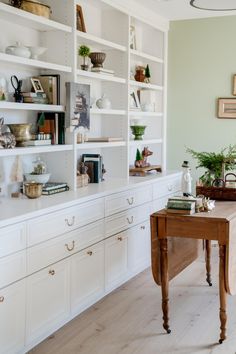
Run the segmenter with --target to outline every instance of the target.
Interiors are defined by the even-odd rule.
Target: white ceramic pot
[[[111,102],[108,97],[104,94],[103,94],[101,98],[96,101],[96,104],[99,109],[111,109]]]
[[[33,174],[29,173],[24,174],[25,177],[27,182],[34,182],[44,184],[48,182],[50,177],[50,173],[46,173],[38,175]]]
[[[40,47],[32,46],[30,47],[28,47],[31,53],[31,57],[32,59],[36,59],[37,60],[39,56],[43,55],[46,51],[48,49],[44,47]]]
[[[26,58],[30,58],[31,54],[30,50],[28,48],[21,45],[20,42],[16,42],[16,45],[14,46],[8,46],[5,51],[8,54],[14,55]]]

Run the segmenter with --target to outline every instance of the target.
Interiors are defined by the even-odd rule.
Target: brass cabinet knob
[[[49,274],[53,276],[55,275],[55,270],[49,270]]]
[[[72,244],[71,248],[68,244],[65,244],[66,249],[70,252],[74,250],[75,246],[75,242],[73,239]]]
[[[3,303],[4,301],[4,296],[0,296],[0,303]]]
[[[92,257],[93,253],[92,251],[88,251],[87,253],[90,257],[91,255]]]
[[[134,220],[134,218],[132,215],[131,218],[127,217],[127,222],[130,224],[132,224]]]
[[[75,216],[73,216],[71,221],[70,222],[68,218],[65,219],[65,221],[68,227],[69,226],[70,227],[74,225],[75,220]]]
[[[131,198],[127,198],[127,201],[129,205],[133,205],[134,201],[134,197],[129,197]]]
[[[122,237],[118,237],[117,239],[118,241],[122,241],[124,239]]]

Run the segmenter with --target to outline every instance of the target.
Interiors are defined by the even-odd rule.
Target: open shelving
[[[21,155],[38,154],[43,153],[54,152],[71,151],[73,150],[73,146],[72,145],[68,145],[64,144],[66,145],[51,145],[43,146],[23,147],[18,147],[11,149],[0,149],[0,157],[14,156]]]
[[[133,117],[162,117],[163,115],[163,113],[161,112],[156,112],[140,111],[129,111],[129,115]]]
[[[118,147],[122,147],[126,146],[126,142],[124,141],[120,141],[116,142],[90,142],[79,144],[77,144],[77,149],[94,149],[99,148],[97,149],[104,148]]]
[[[77,75],[89,78],[93,78],[94,79],[107,81],[119,83],[124,84],[126,83],[126,79],[122,78],[107,74],[102,74],[88,71],[78,70],[77,71]]]
[[[125,115],[126,113],[126,111],[124,110],[109,109],[105,109],[91,108],[90,111],[91,114],[108,115]]]
[[[162,63],[160,64],[164,63],[163,59],[155,57],[155,56],[147,54],[137,50],[131,49],[130,52],[131,55],[136,56],[143,59],[157,63]]]
[[[152,144],[162,144],[163,142],[163,140],[161,139],[145,139],[141,140],[130,140],[129,145],[132,146],[146,146]]]
[[[161,91],[163,90],[163,86],[158,85],[149,83],[134,81],[135,80],[130,80],[130,85],[135,87],[148,89],[152,90]]]
[[[31,111],[50,112],[65,112],[65,107],[62,105],[39,104],[22,103],[10,102],[4,101],[0,101],[0,110],[20,110]]]
[[[77,36],[78,40],[82,39],[83,44],[89,45],[94,44],[98,44],[103,48],[108,48],[118,50],[124,52],[128,49],[124,46],[104,39],[91,34],[79,31],[77,31]]]

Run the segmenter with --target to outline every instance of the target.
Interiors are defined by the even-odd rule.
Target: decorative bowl
[[[24,174],[24,175],[27,182],[34,182],[42,184],[44,184],[48,182],[50,178],[50,173],[38,174],[39,175],[35,174],[28,173]]]
[[[135,137],[134,140],[143,140],[143,136],[146,128],[146,126],[137,125],[134,125],[130,126],[132,133]]]
[[[45,47],[29,46],[28,49],[29,49],[31,53],[31,57],[32,59],[36,59],[37,60],[39,56],[43,55],[46,52],[47,48]]]
[[[24,187],[25,195],[30,199],[34,199],[40,197],[42,194],[42,189],[43,185],[41,183],[31,182],[26,182],[28,183],[24,183]]]
[[[103,66],[103,62],[105,61],[106,55],[105,53],[101,52],[91,52],[89,56],[93,65],[94,68],[102,68]]]
[[[25,142],[31,140],[31,135],[30,130],[32,126],[32,124],[8,124],[8,126],[12,134],[15,136],[16,140],[16,146],[20,146],[24,147],[25,146]]]

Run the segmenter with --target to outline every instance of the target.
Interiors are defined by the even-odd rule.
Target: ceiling
[[[191,7],[188,0],[136,0],[139,4],[148,7],[154,11],[156,11],[159,15],[164,17],[170,20],[176,20],[189,19],[200,18],[211,17],[231,15],[236,15],[236,11],[211,11],[201,10]],[[220,0],[223,1],[225,0]]]

